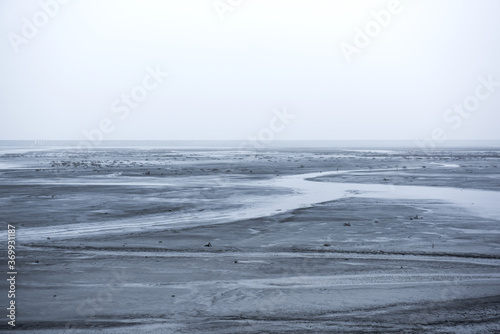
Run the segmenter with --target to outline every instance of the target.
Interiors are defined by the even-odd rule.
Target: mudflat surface
[[[500,255],[499,168],[500,151],[480,149],[437,151],[431,154],[408,150],[274,150],[255,152],[220,150],[101,149],[90,152],[56,149],[0,154],[0,207],[3,223],[15,224],[18,231],[17,329],[27,333],[397,333],[500,333]],[[5,323],[0,330],[9,330]]]

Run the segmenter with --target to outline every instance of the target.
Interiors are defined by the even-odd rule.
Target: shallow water
[[[500,192],[496,191],[465,189],[446,187],[416,186],[399,186],[387,184],[368,184],[346,183],[324,182],[315,182],[314,179],[322,176],[326,176],[334,174],[346,174],[360,171],[347,171],[303,174],[299,175],[286,176],[274,179],[274,185],[284,187],[294,188],[300,192],[300,196],[290,197],[287,201],[286,205],[290,207],[300,207],[306,203],[314,204],[351,196],[386,199],[439,200],[462,207],[481,217],[497,219],[500,215]],[[394,169],[375,169],[371,172],[384,171],[389,171]],[[458,165],[442,165],[443,168],[447,168],[458,167]]]
[[[228,223],[239,220],[264,217],[297,209],[310,207],[316,204],[351,197],[357,197],[389,199],[437,200],[456,205],[467,210],[480,217],[497,219],[500,215],[500,192],[441,187],[417,186],[400,186],[381,184],[370,184],[318,182],[313,179],[323,176],[360,172],[359,169],[350,171],[311,173],[277,177],[270,180],[260,181],[225,178],[219,186],[230,187],[241,186],[254,187],[257,191],[261,188],[289,189],[294,190],[288,194],[278,194],[271,196],[253,196],[229,198],[225,200],[230,205],[227,210],[207,211],[191,213],[178,213],[169,215],[168,218],[156,216],[117,220],[111,222],[62,225],[50,227],[41,227],[25,228],[19,231],[19,237],[26,241],[49,238],[68,238],[107,233],[116,233],[120,234],[150,230],[160,230],[166,227],[179,228],[211,224]],[[129,178],[123,183],[115,178],[105,181],[93,182],[89,179],[76,179],[68,184],[81,185],[89,184],[143,186],[199,185],[214,184],[205,177],[188,177],[186,178],[169,179],[168,183],[163,179],[146,182]],[[44,184],[60,184],[55,182],[34,181]],[[373,169],[372,172],[394,170],[392,169]],[[443,168],[451,168],[448,164]],[[235,205],[241,208],[234,209]]]

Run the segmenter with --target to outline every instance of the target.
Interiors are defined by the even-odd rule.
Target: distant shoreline
[[[354,148],[363,149],[388,148],[411,149],[421,149],[414,140],[274,140],[265,143],[263,150],[267,148],[334,148],[343,149]],[[161,147],[188,148],[239,148],[245,140],[103,140],[94,148],[117,147],[148,147],[152,146]],[[0,146],[7,147],[37,147],[41,148],[52,147],[68,147],[77,146],[83,141],[77,140],[0,140]],[[430,150],[437,150],[451,148],[500,148],[500,140],[449,140]],[[244,149],[253,149],[250,147],[244,147]]]

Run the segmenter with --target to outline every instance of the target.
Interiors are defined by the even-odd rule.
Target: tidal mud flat
[[[82,152],[57,148],[34,151],[29,150],[0,154],[0,204],[3,223],[16,225],[18,242],[17,329],[37,333],[415,333],[494,333],[500,331],[500,172],[500,149],[453,149],[429,152],[401,149],[373,150],[277,149],[255,152],[230,150],[105,148]],[[1,237],[6,240],[6,229]]]

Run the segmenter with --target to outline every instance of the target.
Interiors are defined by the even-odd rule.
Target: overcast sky
[[[350,140],[385,139],[500,139],[500,88],[493,82],[500,82],[500,0],[402,0],[399,5],[390,1],[360,0],[156,0],[74,0],[55,6],[55,0],[29,1],[0,1],[0,113],[0,139],[77,140],[102,134],[104,139],[243,139],[258,135],[281,139]],[[447,110],[464,103],[469,105],[465,109]]]

